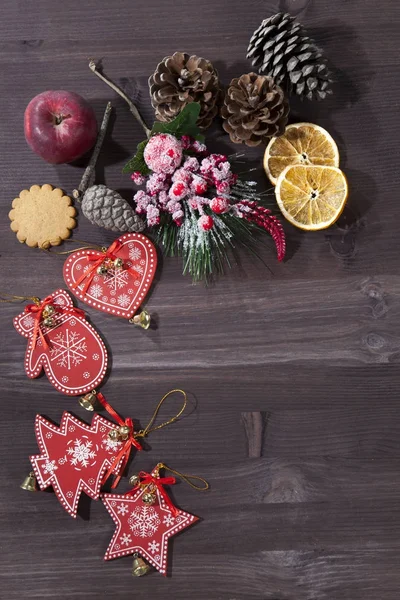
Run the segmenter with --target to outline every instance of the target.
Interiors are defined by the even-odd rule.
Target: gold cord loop
[[[210,487],[208,482],[204,478],[194,475],[184,474],[176,470],[172,469],[163,463],[158,463],[157,468],[160,469],[162,468],[176,475],[186,482],[189,486],[198,491],[207,491]],[[190,480],[196,480],[201,482],[205,485],[201,486],[197,485]]]
[[[78,243],[84,244],[83,246],[74,249],[63,251],[58,251],[52,250],[48,247],[44,246],[48,244],[45,242],[40,246],[40,250],[44,251],[50,254],[61,255],[67,255],[81,250],[90,249],[105,252],[107,248],[102,246],[74,238],[72,239],[67,239],[63,242]]]
[[[33,296],[23,296],[13,295],[1,292],[0,293],[0,302],[6,303],[10,303],[24,301],[29,300],[33,302],[37,305],[40,305],[40,298]]]
[[[135,437],[146,437],[150,433],[173,423],[181,416],[185,409],[187,404],[187,395],[183,390],[179,389],[173,389],[163,396],[163,397],[158,404],[149,422],[145,428],[135,433]],[[153,424],[164,401],[171,395],[176,392],[182,394],[184,398],[182,406],[176,415],[167,421],[156,426],[152,427]]]

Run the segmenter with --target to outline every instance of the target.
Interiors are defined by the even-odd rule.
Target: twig
[[[137,108],[130,98],[115,84],[98,70],[96,66],[96,63],[92,58],[89,62],[89,67],[94,74],[96,75],[110,87],[126,101],[129,107],[131,112],[136,119],[140,124],[144,130],[147,137],[150,137],[151,130],[147,126],[145,122],[141,116]]]
[[[94,172],[96,163],[104,140],[112,108],[111,102],[108,102],[104,113],[100,129],[94,149],[89,163],[85,170],[78,188],[73,190],[72,194],[74,198],[79,200],[90,185]]]

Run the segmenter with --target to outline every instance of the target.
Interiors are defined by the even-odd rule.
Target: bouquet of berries
[[[130,173],[133,181],[137,186],[145,186],[134,194],[135,212],[144,217],[149,227],[155,230],[158,240],[170,255],[181,254],[184,261],[184,273],[189,273],[194,280],[208,279],[216,271],[222,271],[225,263],[229,265],[229,248],[234,249],[238,242],[252,249],[256,241],[256,234],[264,230],[271,234],[276,246],[278,260],[283,260],[285,253],[285,235],[280,221],[263,205],[255,190],[255,182],[241,181],[233,171],[231,163],[225,155],[209,153],[196,125],[201,105],[193,102],[187,105],[173,122],[165,123],[155,122],[148,139],[138,145],[137,153],[124,168],[124,173]]]

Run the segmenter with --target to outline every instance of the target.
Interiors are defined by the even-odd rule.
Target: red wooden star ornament
[[[135,484],[131,491],[125,494],[119,494],[103,493],[101,498],[116,525],[115,531],[105,555],[105,560],[109,560],[127,555],[135,555],[133,575],[144,575],[149,569],[148,563],[165,576],[167,572],[168,540],[173,536],[198,521],[198,517],[177,508],[172,502],[166,491],[164,486],[176,483],[175,477],[160,477],[159,470],[166,467],[160,463],[150,473],[142,472],[137,476],[133,476],[129,481]],[[207,487],[196,489],[208,489],[208,484],[202,480]]]

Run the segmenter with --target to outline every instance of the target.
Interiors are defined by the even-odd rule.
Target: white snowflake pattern
[[[126,294],[122,294],[118,296],[118,300],[117,300],[119,305],[124,308],[128,307],[130,303],[130,297]]]
[[[117,510],[118,514],[124,515],[128,512],[129,508],[128,509],[128,504],[124,504],[122,503],[118,506]]]
[[[134,294],[134,290],[131,288],[129,288],[128,291],[129,294]]]
[[[154,536],[161,522],[159,518],[158,514],[154,508],[146,505],[141,506],[136,506],[128,520],[130,528],[135,536],[139,536],[143,538]]]
[[[115,440],[109,439],[108,435],[103,438],[102,443],[103,448],[108,452],[113,453],[122,445],[122,442]]]
[[[140,259],[142,255],[141,251],[138,247],[134,246],[129,248],[129,258],[133,261],[139,260]]]
[[[61,457],[63,458],[58,459],[58,463],[61,465],[65,464],[67,461],[66,457]]]
[[[104,433],[105,431],[106,433],[107,428],[105,426],[101,426],[100,429],[100,431]]]
[[[71,319],[70,321],[70,325],[73,326],[77,325],[76,324],[76,320],[75,319]]]
[[[43,468],[43,472],[47,474],[54,474],[52,473],[58,469],[57,465],[56,467],[56,462],[55,460],[49,461],[51,460],[46,460],[45,466]]]
[[[135,265],[134,265],[133,269],[138,273],[143,276],[144,270],[143,266],[142,266],[138,264],[137,264]]]
[[[145,266],[145,260],[141,260],[140,263],[140,265]]]
[[[68,498],[72,498],[73,497],[73,493],[72,491],[68,491],[66,494],[66,495]]]
[[[83,373],[83,377],[86,379],[90,378],[90,373],[86,371],[86,372]]]
[[[109,269],[105,281],[106,285],[112,290],[116,291],[122,288],[127,284],[128,280],[128,275],[129,275],[127,271],[123,269],[118,269],[114,268]]]
[[[163,521],[164,524],[168,527],[172,526],[174,524],[175,520],[172,516],[173,515],[165,515]]]
[[[47,432],[46,434],[46,438],[50,439],[51,437],[52,439],[53,434],[51,432]]]
[[[95,479],[91,478],[88,480],[88,482],[91,486],[92,485],[95,483]]]
[[[159,543],[154,540],[148,544],[148,549],[153,555],[158,553],[160,548],[160,543]]]
[[[97,284],[93,284],[89,289],[89,294],[93,297],[97,299],[101,297],[103,293],[103,289],[101,285]]]
[[[98,353],[94,353],[92,356],[92,359],[96,361],[99,360],[100,357]]]
[[[77,264],[75,268],[76,268],[77,272],[78,271],[82,270],[82,268],[81,264]]]
[[[69,377],[67,376],[63,376],[62,378],[62,382],[65,383],[67,383],[69,381]]]
[[[104,302],[108,302],[108,296],[103,296],[102,299]]]
[[[74,442],[74,446],[67,449],[67,453],[73,458],[70,458],[70,462],[73,466],[88,467],[90,463],[88,462],[94,459],[97,455],[92,449],[92,442],[88,440],[84,441],[80,439],[76,439]]]
[[[54,304],[61,306],[64,306],[65,305],[65,301],[64,298],[60,297],[59,297],[54,300]]]
[[[120,541],[121,545],[124,545],[129,546],[132,542],[131,536],[129,534],[125,534],[125,533],[120,537]]]
[[[25,328],[29,328],[33,327],[35,323],[35,319],[30,315],[26,316],[28,317],[25,317],[23,322],[25,327]]]
[[[77,332],[71,331],[66,327],[65,333],[59,332],[52,341],[52,347],[50,351],[52,361],[56,360],[58,366],[64,367],[69,370],[73,367],[78,366],[81,362],[87,358],[86,353],[87,347],[85,337],[81,337]]]
[[[68,428],[68,431],[73,432],[75,431],[75,427],[74,425],[70,425]]]

